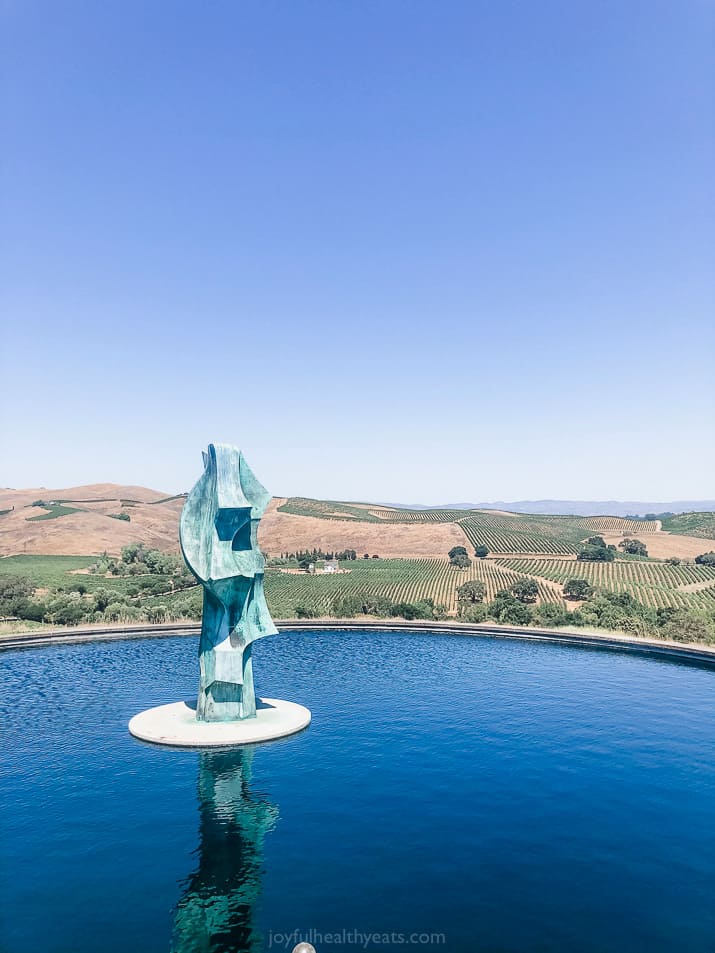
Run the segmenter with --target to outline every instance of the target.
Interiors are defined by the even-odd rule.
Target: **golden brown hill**
[[[0,556],[20,554],[53,555],[79,555],[118,554],[123,546],[136,541],[167,551],[178,551],[178,522],[184,499],[141,486],[97,484],[61,489],[0,490]],[[385,557],[425,558],[443,557],[455,545],[471,546],[460,523],[414,518],[400,511],[399,520],[406,516],[409,521],[396,521],[397,512],[361,504],[336,504],[296,500],[290,502],[302,512],[278,511],[285,499],[273,498],[260,526],[259,543],[267,556],[316,548],[326,551],[349,549]],[[660,528],[643,536],[651,556],[691,558],[709,548],[707,540],[663,532]],[[534,543],[518,534],[511,536],[498,552],[526,553]],[[504,513],[498,530],[504,535],[504,515],[512,519],[517,529],[525,523],[522,517]],[[617,544],[624,536],[608,534],[607,541]],[[619,532],[635,531],[623,521],[609,520],[623,525]],[[587,525],[583,536],[601,527]],[[359,518],[366,508],[371,512],[368,520]],[[45,507],[31,505],[41,499]],[[124,513],[130,520],[115,518]]]
[[[259,543],[265,554],[278,555],[282,552],[295,552],[317,548],[327,552],[354,549],[360,556],[366,553],[387,558],[444,557],[453,546],[469,546],[461,527],[453,523],[394,523],[360,522],[353,519],[324,519],[281,512],[277,509],[286,500],[274,497],[260,524]]]
[[[118,554],[123,546],[135,541],[167,551],[179,551],[178,526],[183,500],[145,487],[110,484],[94,484],[61,489],[34,488],[23,490],[0,489],[0,511],[12,510],[0,517],[0,556],[20,554],[75,555]],[[349,548],[386,557],[442,557],[453,545],[465,545],[465,538],[459,526],[450,523],[398,524],[361,523],[345,519],[326,520],[278,512],[277,507],[285,500],[273,499],[261,523],[259,542],[267,556],[317,547],[327,551]],[[128,514],[129,521],[112,518],[121,513]],[[32,506],[39,499],[47,503],[46,507]]]
[[[184,500],[144,487],[109,484],[95,484],[61,489],[36,488],[23,490],[0,489],[0,511],[11,510],[0,517],[0,555],[22,554],[73,555],[118,554],[122,546],[137,541],[168,551],[178,551],[178,520]],[[129,521],[112,518],[121,513],[129,515]],[[40,499],[46,503],[46,507],[31,505]]]

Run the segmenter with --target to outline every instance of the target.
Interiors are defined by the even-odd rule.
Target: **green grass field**
[[[42,512],[38,515],[25,518],[28,521],[39,521],[59,518],[81,510],[77,507],[70,507],[60,503],[53,503],[42,507]]]
[[[72,574],[72,570],[85,569],[97,561],[95,557],[87,556],[53,556],[18,555],[0,558],[0,575],[24,576],[30,578],[37,587],[48,588],[65,587],[78,578],[84,579],[84,575],[79,577]]]
[[[0,558],[0,575],[21,576],[29,578],[36,587],[43,589],[69,589],[77,585],[83,585],[90,593],[100,588],[125,594],[139,586],[142,580],[150,578],[154,582],[164,582],[168,590],[171,586],[170,577],[166,575],[138,576],[109,576],[75,572],[79,570],[86,569],[98,561],[96,557],[78,556],[50,556],[19,555]]]

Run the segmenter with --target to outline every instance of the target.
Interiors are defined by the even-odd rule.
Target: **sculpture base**
[[[292,734],[306,727],[311,721],[311,712],[301,705],[287,701],[271,699],[257,699],[258,704],[256,717],[233,722],[206,722],[196,721],[196,711],[184,702],[178,702],[153,708],[138,714],[131,719],[128,726],[131,734],[141,740],[176,747],[236,746],[272,740]]]

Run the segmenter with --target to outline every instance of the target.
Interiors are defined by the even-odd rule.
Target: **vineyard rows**
[[[584,539],[593,534],[614,534],[647,535],[657,530],[656,521],[627,520],[616,517],[585,517],[499,513],[494,511],[455,509],[409,510],[376,506],[369,508],[347,503],[291,498],[279,507],[281,512],[332,520],[341,520],[377,523],[455,523],[460,526],[473,546],[486,545],[492,553],[539,553],[561,555],[574,554]]]
[[[611,563],[590,563],[565,560],[515,558],[499,560],[499,564],[509,568],[518,573],[548,580],[561,584],[573,577],[587,579],[591,585],[617,592],[627,591],[644,604],[651,607],[698,608],[715,607],[715,567],[691,565],[671,566],[667,564],[624,560]],[[713,585],[695,592],[683,591],[681,587],[711,581]]]
[[[384,559],[377,562],[357,562],[349,573],[326,575],[292,574],[269,570],[265,576],[266,595],[271,612],[277,617],[291,617],[298,606],[304,606],[324,615],[328,615],[336,599],[348,596],[366,594],[385,597],[394,602],[415,602],[431,597],[436,604],[443,604],[449,612],[456,612],[456,589],[466,581],[478,579],[484,582],[487,592],[487,600],[492,599],[497,591],[509,587],[521,574],[490,560],[473,562],[469,570],[457,570],[445,559],[416,560]],[[538,581],[540,600],[561,603],[561,597],[557,587],[542,578]]]
[[[350,504],[327,501],[313,500],[305,498],[290,498],[278,507],[277,511],[299,516],[305,516],[331,520],[343,520],[376,523],[383,522],[378,517],[373,515],[369,509]]]
[[[618,517],[596,516],[579,519],[579,524],[589,531],[601,534],[611,535],[630,534],[637,537],[641,534],[648,534],[656,532],[658,528],[657,522],[653,520],[630,520]]]
[[[386,522],[456,522],[470,515],[475,511],[467,510],[439,509],[431,510],[417,510],[370,508],[370,512],[381,521]]]
[[[478,512],[458,522],[472,546],[486,545],[491,553],[503,553],[526,552],[562,554],[575,553],[585,534],[583,528],[576,526],[570,521],[561,522],[540,520],[533,518],[513,518]]]

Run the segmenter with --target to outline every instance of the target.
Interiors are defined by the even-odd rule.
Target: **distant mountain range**
[[[650,514],[715,511],[715,500],[686,500],[659,502],[635,501],[537,500],[517,501],[501,501],[470,503],[453,503],[430,506],[422,504],[382,504],[407,509],[491,509],[522,513],[552,515],[605,516],[625,516]]]

